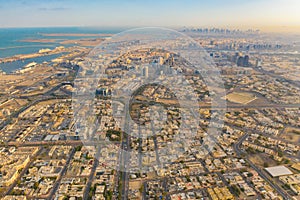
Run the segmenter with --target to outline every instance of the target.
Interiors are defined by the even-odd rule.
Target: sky
[[[150,26],[181,27],[185,26],[190,27],[212,27],[245,28],[259,28],[263,27],[267,29],[277,28],[286,29],[296,28],[300,27],[300,0],[0,0],[0,27],[39,27],[74,26],[99,26],[112,27],[129,26],[133,27]]]

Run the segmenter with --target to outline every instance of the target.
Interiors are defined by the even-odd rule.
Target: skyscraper
[[[244,58],[243,62],[243,66],[246,67],[250,66],[249,65],[249,57],[247,54]]]
[[[237,66],[243,66],[244,62],[244,57],[240,56],[239,56],[237,60]]]
[[[147,78],[149,77],[149,71],[148,66],[144,66],[143,71],[143,76]]]
[[[163,65],[164,64],[164,60],[163,57],[159,57],[158,59],[158,63],[159,65]]]

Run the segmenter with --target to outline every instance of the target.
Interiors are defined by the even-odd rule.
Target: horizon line
[[[261,33],[299,33],[300,35],[300,25],[298,26],[290,26],[286,25],[278,26],[248,26],[250,27],[242,26],[213,26],[208,26],[198,25],[200,26],[193,25],[171,26],[163,26],[159,25],[154,27],[180,29],[186,28],[190,29],[195,28],[210,28],[208,29],[217,28],[221,29],[238,30],[244,31],[251,30],[257,30]],[[137,26],[131,25],[133,26],[126,25],[114,26],[116,25],[111,26],[107,25],[100,26],[102,25],[55,25],[53,26],[0,26],[0,29],[18,29],[22,28],[26,29],[37,28],[100,28],[125,29],[129,29],[145,27],[152,27],[154,26]]]

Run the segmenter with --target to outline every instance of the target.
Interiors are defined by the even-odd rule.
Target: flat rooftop
[[[287,167],[283,166],[275,166],[277,167],[273,167],[265,168],[265,170],[273,177],[278,177],[287,175],[291,175],[294,173],[290,171]]]

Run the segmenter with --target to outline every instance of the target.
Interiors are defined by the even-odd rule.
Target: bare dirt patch
[[[282,134],[281,137],[282,138],[290,142],[295,143],[299,143],[300,141],[300,129],[289,127],[287,127]]]
[[[259,153],[257,154],[251,155],[249,158],[254,164],[264,168],[266,167],[270,167],[277,166],[277,162],[271,158],[270,157],[270,156],[264,153]]]
[[[234,92],[229,94],[222,98],[234,103],[243,104],[245,105],[255,100],[256,100],[257,97],[253,94],[249,93],[246,93]]]

